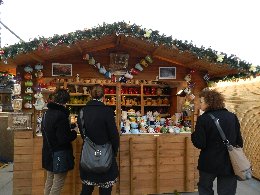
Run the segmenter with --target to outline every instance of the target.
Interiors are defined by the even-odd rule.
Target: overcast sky
[[[38,36],[51,37],[55,34],[63,34],[94,27],[104,22],[109,23],[123,21],[133,23],[140,25],[144,28],[150,28],[168,36],[172,35],[176,39],[192,41],[195,45],[209,47],[217,51],[236,55],[240,58],[254,65],[260,65],[260,54],[259,50],[260,40],[260,30],[259,26],[260,12],[257,0],[159,0],[102,0],[18,0],[4,0],[4,4],[0,5],[1,21],[26,42]],[[1,25],[1,46],[11,45],[20,41]]]

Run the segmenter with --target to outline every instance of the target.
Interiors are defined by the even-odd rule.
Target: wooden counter
[[[134,195],[154,193],[172,192],[176,190],[184,192],[188,191],[190,192],[194,191],[196,184],[196,164],[197,160],[193,161],[196,157],[194,148],[190,140],[190,133],[174,135],[170,134],[162,134],[158,136],[150,135],[122,135],[120,138],[120,150],[119,154],[120,180],[117,185],[113,187],[113,195],[119,194],[122,195]],[[13,190],[13,194],[18,195],[23,194],[30,195],[28,194],[42,195],[43,191],[46,174],[42,168],[41,161],[42,137],[33,137],[33,131],[16,131],[14,135],[14,167]],[[66,180],[62,195],[76,195],[80,194],[81,188],[81,181],[79,177],[79,163],[82,141],[79,135],[73,144],[75,156],[75,166],[74,170],[70,171]],[[98,194],[97,188],[94,194]]]

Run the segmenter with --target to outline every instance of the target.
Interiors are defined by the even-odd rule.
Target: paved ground
[[[0,195],[12,195],[13,181],[13,164],[8,164],[10,165],[0,168]],[[238,182],[237,195],[260,195],[260,181],[253,179],[252,179],[248,181]],[[198,195],[198,192],[193,192],[195,193],[181,193],[181,195]],[[214,183],[214,189],[216,189],[216,183]],[[215,191],[215,195],[217,194]],[[166,195],[168,194],[163,194]]]

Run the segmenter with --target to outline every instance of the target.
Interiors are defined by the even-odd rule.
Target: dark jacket
[[[42,155],[42,167],[47,170],[49,171],[53,171],[53,167],[52,163],[53,161],[51,152],[45,136],[47,133],[48,140],[50,144],[53,151],[70,150],[72,151],[72,146],[71,142],[76,139],[77,135],[76,131],[71,131],[70,127],[69,116],[69,111],[63,106],[58,104],[52,103],[47,104],[48,109],[45,115],[45,120],[42,121],[43,142]]]
[[[119,134],[116,125],[114,116],[113,111],[110,107],[106,106],[101,102],[94,100],[90,100],[87,104],[83,109],[83,114],[86,132],[86,135],[95,143],[99,145],[105,144],[109,141],[111,142],[114,153],[114,156],[111,167],[108,172],[100,174],[89,172],[85,172],[80,166],[80,175],[82,180],[86,180],[91,181],[97,183],[104,183],[109,181],[113,181],[117,178],[119,173],[117,163],[115,158],[117,154],[119,146]],[[81,134],[82,138],[83,138],[81,121],[79,116],[78,119],[78,124]]]
[[[212,113],[216,118],[219,118],[219,122],[227,138],[232,145],[237,145],[243,148],[243,141],[241,135],[239,122],[237,116],[226,109],[219,109],[221,110],[208,111],[204,112],[198,119],[196,123],[195,130],[191,136],[192,141],[195,147],[201,149],[198,164],[198,169],[205,172],[220,175],[232,175],[234,174],[227,149],[223,142],[216,126],[212,118],[207,114]]]

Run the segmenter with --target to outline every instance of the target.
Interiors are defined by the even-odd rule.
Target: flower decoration
[[[150,28],[149,30],[145,30],[144,38],[145,36],[145,38],[149,38],[151,36],[152,32],[152,30]]]
[[[225,56],[226,55],[220,54],[218,55],[217,56],[217,62],[223,62],[223,60]]]

